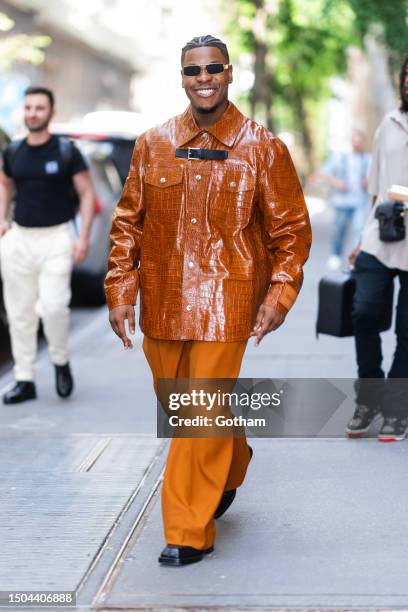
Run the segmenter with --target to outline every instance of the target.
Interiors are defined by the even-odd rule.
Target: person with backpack
[[[35,369],[38,324],[41,319],[51,358],[55,367],[56,391],[61,398],[71,395],[74,384],[69,362],[68,342],[71,266],[84,260],[88,254],[89,234],[95,210],[95,197],[88,167],[80,152],[72,142],[57,137],[49,132],[49,125],[54,113],[54,94],[49,88],[32,86],[25,91],[24,120],[28,133],[27,138],[10,143],[3,152],[3,168],[0,172],[0,254],[4,299],[9,325],[14,368],[15,385],[2,396],[4,404],[15,404],[36,398]],[[73,223],[78,203],[82,221],[79,235],[74,238]],[[11,226],[8,220],[13,191],[15,191],[15,201]]]

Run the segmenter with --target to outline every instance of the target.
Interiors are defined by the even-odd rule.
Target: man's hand
[[[258,346],[263,338],[266,334],[279,328],[285,320],[285,316],[278,309],[271,306],[261,305],[259,309],[253,330],[250,334],[250,336],[256,336],[254,346]]]
[[[2,237],[9,229],[9,223],[6,221],[0,221],[0,237]]]
[[[126,334],[125,324],[125,320],[128,320],[129,331],[132,336],[135,332],[135,317],[134,306],[130,305],[121,305],[110,310],[109,315],[109,321],[114,332],[122,341],[125,349],[132,348],[134,347],[130,339]]]
[[[82,262],[87,257],[89,249],[89,242],[88,238],[83,236],[79,236],[75,242],[73,248],[73,259],[75,264]]]
[[[354,270],[355,265],[355,261],[359,253],[360,253],[361,247],[360,242],[355,248],[349,255],[348,259],[350,268],[352,270]]]

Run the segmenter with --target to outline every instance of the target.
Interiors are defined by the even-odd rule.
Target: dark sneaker
[[[372,422],[375,418],[381,411],[378,406],[372,407],[361,404],[358,404],[356,408],[353,416],[346,426],[346,434],[350,437],[362,437],[364,433],[368,431]]]
[[[399,441],[403,440],[406,436],[408,432],[408,417],[387,417],[384,419],[384,423],[378,435],[378,440],[381,442],[388,442]]]

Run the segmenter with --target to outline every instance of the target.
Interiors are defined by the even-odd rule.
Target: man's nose
[[[210,74],[209,75],[205,67],[201,67],[200,73],[197,77],[197,80],[201,82],[206,82],[208,81],[212,78]]]

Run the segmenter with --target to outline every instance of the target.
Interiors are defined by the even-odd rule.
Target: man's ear
[[[228,81],[230,85],[233,81],[233,77],[232,66],[230,66],[229,71]]]
[[[180,70],[181,78],[182,79],[181,84],[182,88],[185,88],[183,80],[183,72],[184,71]]]

